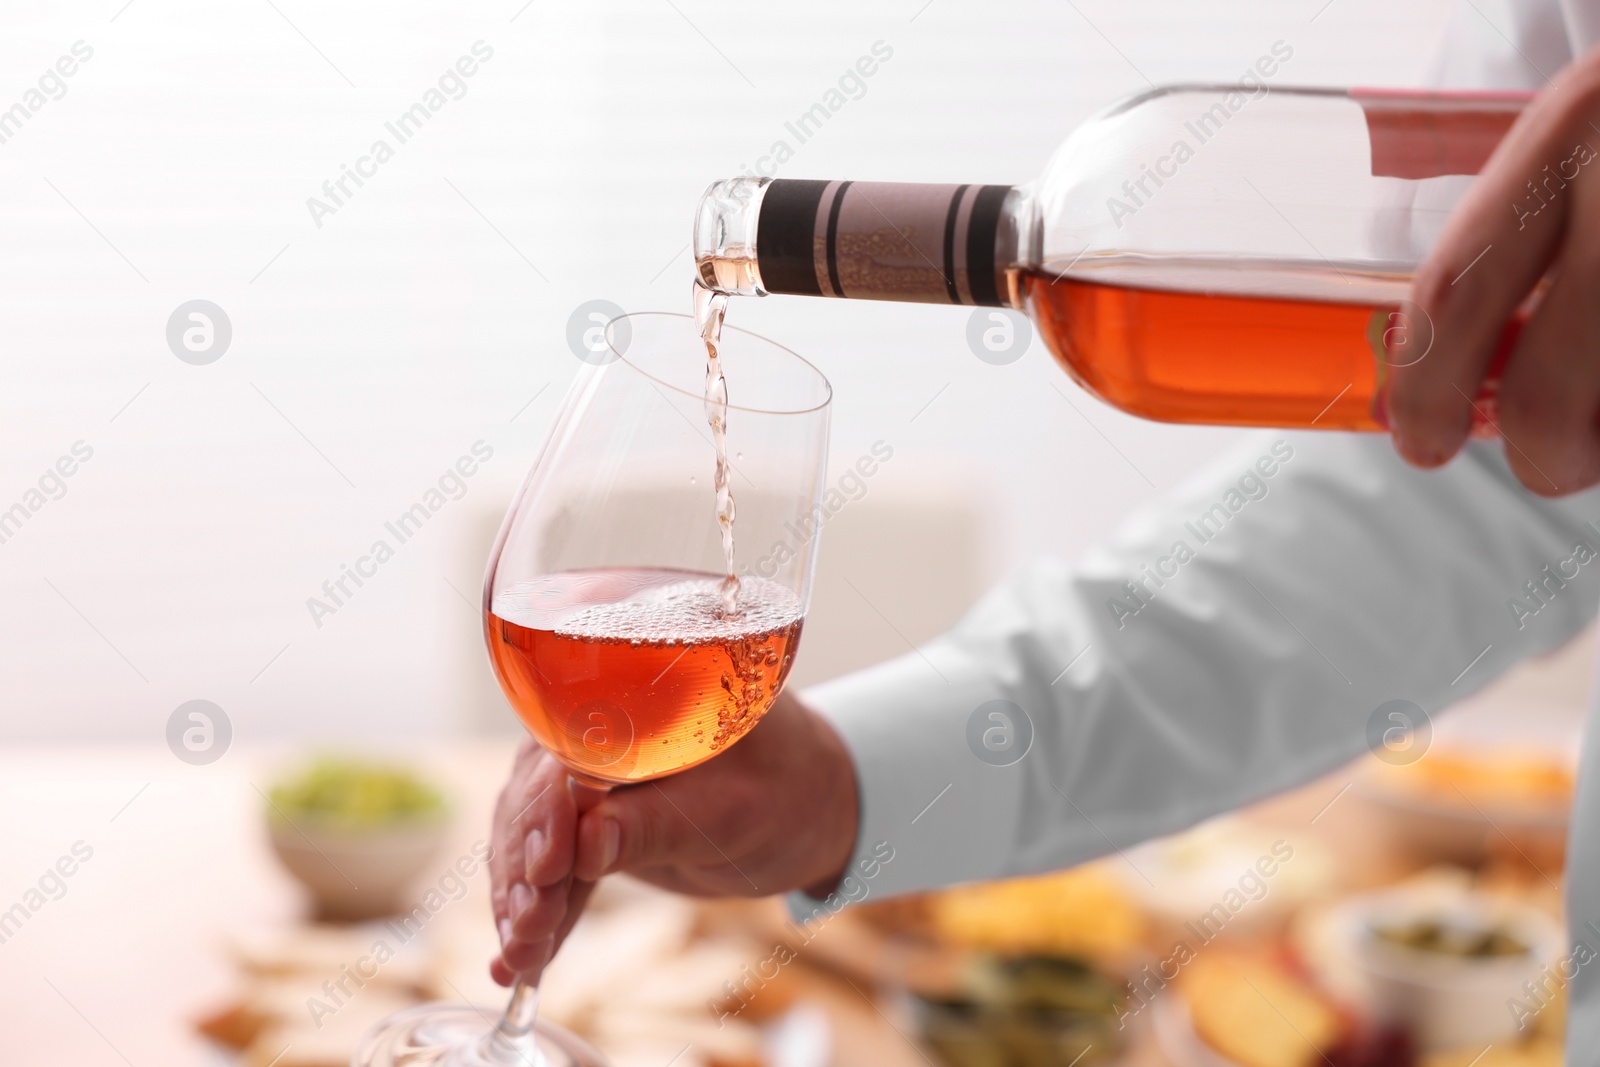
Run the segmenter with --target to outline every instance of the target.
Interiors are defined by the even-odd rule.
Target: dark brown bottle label
[[[997,255],[997,242],[1008,186],[778,180],[769,184],[761,203],[757,232],[757,256],[764,290],[774,293],[1004,307],[1004,287],[998,275],[1010,264]]]

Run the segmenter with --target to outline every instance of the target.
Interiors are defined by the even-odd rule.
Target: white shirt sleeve
[[[849,900],[1065,867],[1171,832],[1318,776],[1366,751],[1373,712],[1391,699],[1410,700],[1433,716],[1522,659],[1560,646],[1595,614],[1600,593],[1600,492],[1542,500],[1519,487],[1494,442],[1474,443],[1442,471],[1418,472],[1398,460],[1386,436],[1279,433],[1253,437],[1168,498],[1130,518],[1113,538],[1074,566],[1050,559],[1031,564],[987,597],[956,629],[913,654],[811,689],[801,697],[835,724],[856,762],[862,810]],[[807,916],[817,903],[797,894],[790,907]]]

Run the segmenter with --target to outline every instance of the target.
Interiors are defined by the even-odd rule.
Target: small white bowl
[[[1432,886],[1423,892],[1404,887],[1353,898],[1343,905],[1342,925],[1356,965],[1370,992],[1370,1007],[1380,1020],[1406,1027],[1422,1051],[1498,1042],[1523,1036],[1506,1003],[1526,996],[1523,982],[1539,980],[1542,970],[1559,957],[1564,938],[1558,923],[1531,906],[1467,889],[1442,893]],[[1438,921],[1485,929],[1499,929],[1527,948],[1523,953],[1502,957],[1468,958],[1386,942],[1376,931],[1421,921]]]
[[[272,846],[280,861],[311,892],[321,920],[358,921],[408,911],[405,895],[439,853],[448,832],[449,819],[444,811],[426,816],[363,827],[318,822],[303,816],[293,819],[271,812],[267,819]]]

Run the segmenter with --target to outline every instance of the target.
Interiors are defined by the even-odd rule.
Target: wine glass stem
[[[538,988],[518,978],[515,983],[506,1008],[496,1028],[499,1033],[509,1039],[516,1040],[528,1034],[533,1029],[538,1003]]]

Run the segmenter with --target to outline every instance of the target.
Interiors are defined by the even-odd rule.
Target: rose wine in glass
[[[495,670],[512,705],[533,736],[586,784],[605,786],[645,780],[695,766],[743,736],[771,707],[792,665],[804,615],[799,597],[785,585],[753,575],[741,582],[735,614],[724,613],[724,575],[627,567],[560,573],[514,587],[497,596],[487,622]]]
[[[623,315],[606,330],[610,358],[581,368],[540,455],[508,513],[490,557],[483,594],[484,630],[491,664],[509,702],[535,739],[587,787],[620,788],[694,767],[741,740],[771,708],[791,670],[809,598],[825,475],[831,391],[823,375],[796,354],[743,330],[721,330],[722,295],[690,314]],[[537,990],[519,981],[497,1025],[481,1007],[431,1003],[396,1014],[367,1034],[352,1067],[595,1067],[600,1054],[560,1028],[536,1020]]]

